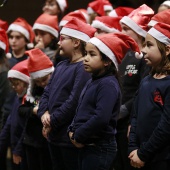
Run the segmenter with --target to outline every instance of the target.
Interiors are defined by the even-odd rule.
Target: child
[[[48,82],[54,69],[53,65],[49,58],[39,49],[31,49],[33,50],[26,51],[26,53],[29,57],[28,62],[28,70],[30,74],[31,80],[31,81],[27,94],[26,99],[27,101],[22,105],[21,105],[19,109],[21,118],[22,117],[26,117],[28,118],[24,133],[23,132],[22,139],[19,139],[23,141],[24,147],[26,154],[26,159],[28,166],[28,170],[51,170],[51,162],[46,140],[42,135],[42,124],[38,117],[37,116],[37,111],[40,99],[44,89]]]
[[[26,57],[25,52],[28,48],[33,48],[34,32],[33,34],[32,28],[27,22],[25,19],[21,18],[17,18],[13,23],[9,25],[9,27],[7,31],[9,41],[10,49],[11,49],[10,52],[12,56],[10,57],[9,62],[10,68],[11,68],[17,63],[26,59],[27,59],[27,55]]]
[[[41,119],[44,126],[43,131],[45,131],[48,136],[49,145],[51,157],[52,158],[53,170],[63,169],[70,170],[78,170],[78,151],[71,143],[67,135],[67,129],[73,118],[75,114],[79,96],[81,91],[88,79],[90,79],[90,75],[84,71],[83,63],[82,61],[85,54],[84,48],[84,44],[92,37],[93,37],[96,30],[89,25],[75,18],[73,18],[63,27],[60,33],[60,37],[59,46],[61,56],[66,56],[68,59],[62,62],[57,65],[50,82],[45,89],[39,105],[38,115]]]
[[[129,148],[131,164],[134,167],[139,168],[144,167],[141,169],[148,170],[162,170],[160,169],[169,170],[170,168],[170,163],[169,165],[170,157],[170,145],[169,147],[170,139],[170,127],[169,122],[170,116],[169,112],[170,108],[169,103],[170,97],[169,99],[170,94],[169,90],[170,84],[170,63],[169,59],[170,55],[170,37],[169,32],[170,26],[166,24],[162,23],[158,23],[152,28],[148,32],[146,37],[145,44],[143,51],[146,64],[152,67],[151,74],[146,77],[141,83],[139,88],[138,93],[134,102],[134,115],[131,121],[131,127],[129,139]]]
[[[35,44],[36,42],[35,48],[38,48],[42,50],[50,59],[53,63],[54,63],[58,47],[57,45],[59,33],[58,23],[58,19],[57,16],[53,16],[48,14],[43,14],[38,17],[33,26],[33,30],[35,33]]]
[[[93,24],[92,23],[96,16],[104,16],[109,14],[113,9],[112,4],[107,0],[95,0],[89,3],[87,8],[87,12],[89,16],[89,24]]]
[[[46,13],[50,15],[55,15],[58,17],[59,21],[63,15],[64,15],[65,11],[67,8],[67,1],[65,0],[46,0],[44,5],[42,9],[44,13]]]
[[[122,89],[122,104],[120,110],[119,117],[118,115],[117,132],[118,130],[116,137],[118,145],[118,152],[116,158],[114,162],[114,169],[118,170],[122,169],[127,170],[130,168],[130,163],[128,157],[128,132],[130,115],[134,96],[135,96],[136,92],[138,89],[140,82],[145,75],[148,75],[150,68],[145,64],[144,60],[140,60],[136,59],[135,54],[133,51],[129,50],[122,61],[122,62],[119,66],[119,70],[120,78]],[[124,16],[120,21],[120,22],[122,29],[122,33],[123,33],[129,36],[135,40],[141,50],[142,49],[146,34],[148,30],[148,25],[147,25],[151,18],[154,14],[154,12],[151,8],[144,4],[143,4],[133,11],[127,16]]]
[[[129,37],[120,33],[111,34],[104,34],[96,37],[89,40],[86,46],[86,55],[84,59],[84,63],[85,71],[92,73],[92,79],[88,81],[82,92],[80,97],[76,115],[69,129],[69,136],[72,142],[76,147],[81,148],[80,157],[80,170],[101,170],[109,170],[112,162],[116,155],[117,146],[115,138],[116,130],[116,121],[120,106],[121,93],[118,80],[118,76],[117,69],[125,53],[131,48],[139,53],[139,48],[132,38]]]
[[[22,134],[26,120],[25,118],[20,118],[18,111],[19,106],[20,106],[25,99],[25,95],[28,87],[29,81],[29,75],[27,67],[27,60],[25,60],[17,64],[11,69],[8,72],[8,77],[13,88],[17,94],[13,102],[12,110],[10,114],[0,135],[0,156],[4,151],[4,150],[8,144],[8,141],[10,141],[10,145],[12,153],[13,161],[13,169],[16,170],[25,170],[25,167],[23,159],[24,159],[24,154],[22,148],[22,146],[18,147],[18,142]]]

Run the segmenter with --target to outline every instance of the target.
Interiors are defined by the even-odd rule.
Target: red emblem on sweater
[[[163,101],[162,97],[160,93],[160,91],[156,90],[154,93],[154,102],[155,102],[161,105],[162,107],[163,105]]]

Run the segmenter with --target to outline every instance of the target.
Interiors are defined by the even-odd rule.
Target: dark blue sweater
[[[21,143],[18,143],[23,131],[26,121],[26,119],[25,118],[21,118],[18,113],[18,108],[21,104],[22,102],[22,98],[18,98],[18,96],[15,96],[15,98],[11,113],[10,113],[4,127],[1,132],[0,137],[0,153],[5,151],[2,150],[5,149],[9,139],[10,139],[10,144],[12,152],[18,155],[22,156],[23,150],[22,152],[22,147]]]
[[[53,143],[57,145],[63,145],[67,146],[69,145],[73,146],[70,141],[67,135],[67,129],[68,127],[71,123],[74,116],[75,115],[79,97],[81,92],[83,88],[86,83],[90,78],[91,77],[89,73],[85,72],[83,64],[83,62],[71,63],[67,60],[61,62],[57,65],[49,83],[45,89],[40,101],[38,112],[38,116],[40,117],[46,112],[44,111],[49,111],[49,112],[51,116],[51,125],[52,129],[49,135],[49,136],[48,140]]]
[[[77,113],[70,127],[69,126],[69,131],[70,131],[74,132],[74,136],[75,140],[81,143],[87,144],[88,143],[93,143],[96,141],[114,138],[114,137],[116,133],[116,120],[120,107],[120,90],[118,82],[114,75],[108,75],[107,76],[101,77],[97,79],[89,80],[81,94],[79,101],[79,104],[77,109]]]
[[[147,162],[152,160],[156,161],[161,160],[170,159],[170,75],[162,79],[155,79],[151,76],[147,76],[141,83],[138,94],[135,100],[134,105],[134,115],[131,122],[131,128],[129,146],[129,152],[135,149],[139,149],[137,154],[142,161]]]

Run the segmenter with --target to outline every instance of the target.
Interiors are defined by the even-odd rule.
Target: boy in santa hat
[[[25,54],[29,56],[28,61],[28,71],[30,75],[31,81],[29,86],[24,104],[19,107],[20,116],[24,118],[25,117],[27,117],[27,123],[25,127],[25,131],[23,134],[21,139],[23,142],[26,155],[26,159],[28,167],[28,170],[50,170],[52,169],[51,165],[51,161],[48,148],[47,142],[45,138],[43,137],[42,132],[42,124],[40,120],[37,116],[37,111],[39,103],[39,101],[41,97],[45,87],[47,85],[54,70],[53,64],[47,56],[40,49],[36,48],[28,51],[27,50]]]
[[[43,129],[48,137],[50,152],[53,166],[53,170],[63,169],[70,170],[78,170],[78,149],[76,149],[70,141],[67,135],[67,129],[73,118],[75,114],[78,103],[78,99],[80,95],[82,89],[87,81],[90,77],[90,74],[86,73],[82,62],[85,55],[84,45],[90,38],[94,36],[96,30],[91,26],[76,18],[73,18],[64,26],[60,32],[60,41],[58,42],[60,51],[60,55],[68,57],[68,59],[59,63],[56,67],[51,79],[50,82],[45,89],[39,105],[38,115],[41,119],[44,126]]]
[[[24,170],[26,165],[24,164],[25,155],[23,151],[22,145],[19,140],[21,136],[26,122],[26,118],[21,118],[19,115],[18,109],[20,105],[24,102],[25,98],[25,94],[26,94],[30,79],[27,67],[27,60],[25,60],[17,64],[8,71],[8,78],[10,81],[12,87],[16,93],[17,94],[15,97],[14,102],[13,100],[12,110],[0,134],[0,155],[3,155],[5,149],[9,141],[10,145],[12,154],[13,164],[13,169],[18,170]]]
[[[57,51],[58,53],[58,45],[57,45],[59,34],[58,20],[57,16],[46,14],[44,13],[39,16],[34,23],[33,28],[34,33],[35,31],[35,47],[33,48],[38,48],[42,50],[50,59],[53,63],[53,65],[56,61],[57,60],[58,62],[62,60],[61,56],[59,59],[56,57],[59,57]]]
[[[127,156],[128,140],[127,136],[129,120],[133,102],[133,99],[139,86],[141,80],[144,76],[148,74],[150,70],[149,66],[146,66],[146,64],[144,60],[140,60],[140,61],[136,58],[134,52],[130,50],[129,50],[122,61],[122,62],[119,66],[119,74],[121,75],[120,79],[122,87],[122,104],[120,110],[119,116],[118,117],[117,130],[118,132],[116,136],[117,141],[118,145],[118,151],[117,156],[114,163],[114,168],[119,170],[120,169],[129,169],[130,167],[129,161]],[[138,45],[140,49],[142,49],[146,34],[147,34],[147,30],[149,29],[147,25],[151,18],[154,14],[154,12],[151,8],[144,4],[139,7],[131,12],[128,16],[124,16],[120,21],[120,22],[122,29],[122,33],[127,35],[134,39]]]

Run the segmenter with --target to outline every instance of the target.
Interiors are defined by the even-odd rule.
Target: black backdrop
[[[42,9],[41,11],[44,1],[45,0],[7,0],[7,2],[4,7],[0,7],[0,19],[2,19],[8,21],[9,24],[14,21],[17,17],[22,17],[24,18],[32,25],[36,19],[42,12]],[[133,7],[135,8],[144,3],[151,7],[156,11],[160,3],[161,3],[165,0],[110,0],[114,7],[119,6],[126,6]],[[68,0],[69,7],[67,11],[67,12],[75,10],[81,8],[86,8],[88,3],[92,1],[93,0]],[[4,0],[0,0],[0,4],[2,1]]]

